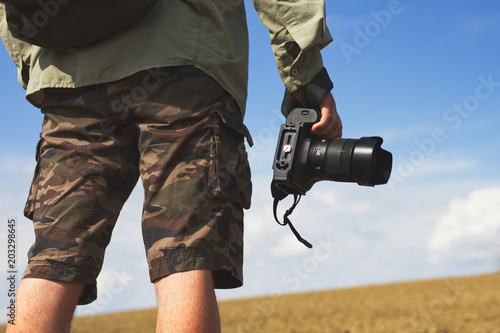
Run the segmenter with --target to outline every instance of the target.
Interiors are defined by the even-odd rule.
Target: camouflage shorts
[[[34,224],[36,240],[29,252],[29,263],[24,278],[40,278],[81,283],[87,286],[78,304],[88,304],[96,298],[96,280],[103,263],[104,253],[121,208],[141,176],[145,195],[142,223],[143,237],[152,281],[176,272],[198,269],[212,270],[216,288],[234,288],[242,285],[243,237],[243,209],[249,207],[251,191],[250,174],[243,138],[251,140],[235,100],[209,76],[193,67],[171,67],[140,72],[128,78],[112,83],[75,89],[47,89],[42,110],[45,116],[40,141],[37,148],[37,165],[25,212]]]

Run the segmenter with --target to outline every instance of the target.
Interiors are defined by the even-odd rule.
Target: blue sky
[[[500,272],[500,178],[499,174],[500,118],[500,3],[492,0],[470,1],[327,1],[328,24],[335,41],[323,51],[324,61],[335,85],[333,91],[344,126],[344,136],[349,138],[376,135],[384,137],[384,147],[394,153],[393,177],[387,185],[374,188],[331,182],[320,182],[304,197],[291,218],[303,237],[313,243],[314,249],[308,250],[295,240],[289,229],[280,227],[274,222],[269,185],[272,177],[271,162],[282,117],[279,112],[283,91],[269,44],[268,34],[247,2],[251,45],[250,79],[246,121],[256,144],[249,151],[254,187],[253,204],[246,217],[244,287],[234,290],[217,292],[220,299],[258,296],[441,277]],[[0,217],[3,222],[14,216],[18,221],[18,253],[21,271],[26,265],[26,251],[34,240],[30,222],[22,217],[22,211],[34,167],[34,150],[41,124],[40,112],[24,100],[24,92],[16,81],[16,71],[2,47],[0,53],[1,146],[0,157]],[[136,189],[121,215],[99,281],[100,297],[95,304],[78,309],[78,314],[87,315],[155,306],[154,291],[148,280],[144,253],[139,235],[142,194]],[[7,230],[4,226],[0,233],[3,242]],[[5,255],[0,263],[5,267]]]

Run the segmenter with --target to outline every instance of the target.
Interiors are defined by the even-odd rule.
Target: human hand
[[[342,137],[342,130],[343,128],[341,120],[337,110],[335,100],[330,92],[324,96],[320,103],[321,117],[319,121],[312,126],[311,131],[312,134],[318,137],[326,139],[333,139]],[[305,89],[300,88],[292,94],[296,100],[300,102],[303,105],[305,105]]]
[[[320,102],[321,117],[320,121],[314,124],[311,129],[311,133],[316,136],[326,139],[333,139],[342,137],[342,130],[343,128],[341,120],[336,108],[336,104],[334,99],[330,92]]]

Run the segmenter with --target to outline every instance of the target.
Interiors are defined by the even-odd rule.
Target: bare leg
[[[158,333],[220,333],[220,321],[211,272],[204,270],[195,270],[192,271],[176,273],[163,278],[155,282],[158,299],[158,313],[156,331]]]
[[[15,325],[7,325],[7,329],[6,333],[13,333],[17,332],[28,333],[32,332],[41,333],[64,333],[69,332],[71,320],[79,298],[83,290],[83,285],[75,283],[65,282],[59,282],[41,279],[30,278],[21,280],[16,297],[16,312]]]

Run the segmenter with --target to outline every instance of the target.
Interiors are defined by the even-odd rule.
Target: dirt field
[[[278,332],[297,333],[310,332],[353,333],[363,332],[378,333],[405,332],[448,333],[500,333],[500,274],[473,277],[456,278],[345,289],[303,294],[288,295],[221,302],[220,309],[223,333]],[[140,311],[85,318],[76,318],[73,325],[72,333],[109,333],[154,332],[156,310],[151,310]]]

